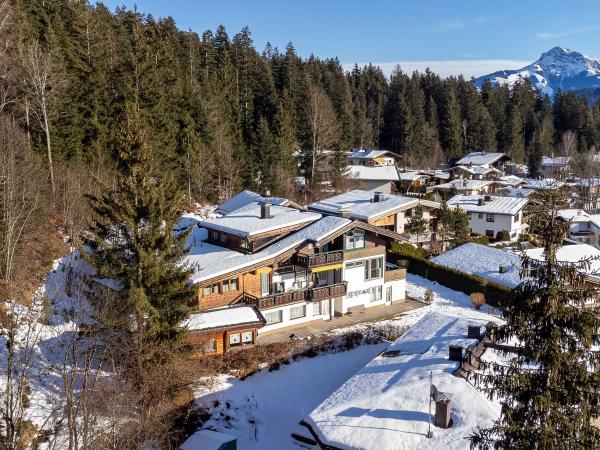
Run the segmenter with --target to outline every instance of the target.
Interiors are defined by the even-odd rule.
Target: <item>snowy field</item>
[[[265,369],[243,381],[231,376],[221,376],[215,389],[210,393],[198,392],[198,404],[212,406],[213,416],[203,427],[222,431],[238,438],[238,449],[280,450],[299,447],[291,437],[292,431],[306,435],[306,430],[297,424],[360,369],[388,346],[384,344],[357,347],[349,351],[296,361],[284,366],[278,371],[269,372]],[[465,294],[451,290],[421,277],[407,274],[407,294],[418,300],[423,299],[426,289],[432,289],[434,296],[432,304],[417,309],[390,322],[402,326],[412,326],[432,310],[461,316],[474,313],[470,298]],[[461,439],[454,448],[468,448],[468,441]]]

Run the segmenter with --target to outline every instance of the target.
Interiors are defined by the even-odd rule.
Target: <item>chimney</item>
[[[266,219],[271,218],[270,207],[271,207],[271,203],[262,203],[261,206],[261,214],[260,218],[262,219]]]
[[[374,193],[373,202],[376,203],[383,201],[385,199],[384,197],[384,193],[382,192],[377,191]]]
[[[491,196],[489,195],[485,195],[484,200],[486,202],[488,202],[492,200]]]
[[[503,265],[499,265],[499,273],[502,274],[507,272],[508,270],[507,266]]]
[[[348,206],[342,206],[338,211],[340,216],[344,218],[349,218],[350,216],[350,210]]]
[[[467,338],[470,339],[481,339],[481,327],[476,325],[469,325],[468,327]]]
[[[484,205],[484,198],[479,197],[478,200],[478,201],[477,205],[480,206]]]

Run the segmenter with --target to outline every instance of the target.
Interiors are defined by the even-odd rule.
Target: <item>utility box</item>
[[[462,346],[456,345],[451,345],[447,348],[449,348],[449,360],[453,361],[462,362],[463,360],[463,350]]]
[[[443,428],[449,428],[451,425],[451,400],[446,398],[444,399],[440,399],[435,402],[436,407],[435,411],[434,424],[436,427]]]
[[[468,333],[467,337],[470,339],[481,339],[481,327],[479,326],[475,326],[471,325],[469,326],[468,327]]]

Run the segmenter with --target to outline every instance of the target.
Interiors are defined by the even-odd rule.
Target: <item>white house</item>
[[[570,167],[570,157],[563,156],[555,157],[542,156],[541,167],[540,167],[542,176],[545,178],[563,178],[569,175]]]
[[[358,188],[366,190],[379,191],[386,193],[391,193],[396,191],[396,183],[400,181],[396,165],[348,165],[346,175]]]
[[[455,179],[449,182],[440,184],[433,187],[434,194],[432,198],[436,201],[440,201],[445,198],[446,199],[455,194],[471,195],[490,194],[496,189],[497,183],[491,180],[479,180],[467,179],[461,178],[463,179]]]
[[[558,211],[558,217],[563,220],[570,222],[569,238],[578,242],[599,247],[600,243],[600,215],[592,215],[581,209],[566,209]]]
[[[521,233],[524,225],[523,218],[523,210],[527,202],[527,198],[513,197],[503,197],[483,195],[457,195],[447,202],[449,206],[457,207],[467,212],[469,220],[469,226],[472,233],[488,236],[490,238],[496,238],[499,232],[504,230],[508,232],[511,240],[517,239]]]
[[[478,151],[480,152],[472,152],[464,156],[455,163],[456,166],[474,166],[493,167],[500,170],[503,170],[504,164],[512,158],[503,153]]]

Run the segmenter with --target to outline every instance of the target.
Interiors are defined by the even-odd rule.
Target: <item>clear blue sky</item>
[[[536,59],[544,51],[556,45],[573,49],[594,57],[600,57],[600,0],[557,1],[507,0],[500,1],[432,0],[405,1],[359,0],[137,0],[105,0],[105,4],[113,10],[118,6],[138,7],[141,12],[150,13],[156,17],[172,16],[180,28],[201,33],[223,23],[231,37],[245,25],[250,27],[255,45],[260,52],[268,42],[282,50],[290,40],[301,56],[337,57],[346,64],[371,62],[381,64],[386,70],[398,61],[406,70],[428,65],[443,74],[451,73],[480,74],[501,68],[517,68]]]

